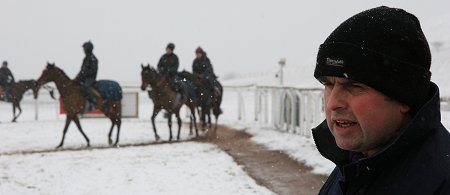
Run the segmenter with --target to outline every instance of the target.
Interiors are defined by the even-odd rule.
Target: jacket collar
[[[396,140],[372,157],[360,159],[357,163],[361,165],[357,167],[370,167],[382,165],[398,157],[412,146],[426,138],[426,135],[435,130],[441,123],[439,91],[438,87],[433,83],[430,84],[430,97],[429,99],[416,114],[410,123],[402,132]],[[349,151],[341,149],[337,146],[335,140],[328,127],[325,120],[321,124],[312,130],[314,140],[319,151],[324,157],[335,163],[338,167],[342,169],[344,165],[349,164]]]

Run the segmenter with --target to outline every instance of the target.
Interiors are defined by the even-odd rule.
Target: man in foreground
[[[431,54],[427,41],[415,16],[403,10],[381,6],[362,12],[350,18],[337,27],[319,48],[314,76],[325,86],[324,92],[326,120],[312,131],[318,149],[323,156],[335,163],[336,167],[322,188],[320,194],[450,194],[450,135],[440,121],[440,108],[439,89],[430,79]]]

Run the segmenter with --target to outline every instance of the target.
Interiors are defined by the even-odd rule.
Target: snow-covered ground
[[[140,147],[80,151],[62,152],[22,155],[0,156],[0,194],[213,194],[272,194],[269,190],[256,184],[242,169],[234,163],[232,158],[213,145],[190,142],[191,143],[168,144]]]
[[[11,105],[4,102],[0,103],[0,165],[0,194],[213,194],[274,194],[264,187],[257,185],[230,156],[214,145],[187,141],[190,137],[188,128],[183,128],[181,134],[181,142],[163,143],[145,146],[132,147],[104,148],[107,144],[107,134],[111,123],[106,119],[81,119],[81,125],[91,141],[91,145],[101,149],[71,151],[67,150],[54,152],[38,152],[52,149],[57,146],[61,138],[64,121],[64,115],[57,116],[57,105],[50,100],[41,102],[38,108],[39,112],[39,121],[34,120],[35,105],[28,95],[23,103],[23,114],[19,119],[19,123],[9,123],[11,116]],[[148,98],[143,94],[140,110],[140,118],[123,120],[120,143],[123,145],[155,142],[154,136],[150,122],[151,105]],[[68,131],[64,148],[82,148],[87,144],[73,123]],[[157,124],[162,140],[167,140],[169,135],[165,120],[159,116]],[[31,154],[20,154],[21,151],[39,151]]]

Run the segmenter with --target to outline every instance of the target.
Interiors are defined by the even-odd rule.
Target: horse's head
[[[148,64],[145,67],[142,63],[141,66],[142,67],[141,74],[141,79],[142,81],[141,86],[141,90],[143,90],[144,91],[148,86],[156,83],[157,76],[158,74],[156,70]]]
[[[37,87],[39,88],[43,85],[49,82],[54,81],[55,73],[56,72],[58,68],[56,67],[54,63],[52,64],[48,62],[47,61],[47,65],[45,69],[43,70],[41,75],[36,82],[37,83]]]

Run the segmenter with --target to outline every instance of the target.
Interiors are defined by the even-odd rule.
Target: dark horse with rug
[[[172,114],[175,114],[178,124],[177,141],[180,137],[180,131],[182,123],[180,116],[180,110],[183,104],[187,105],[190,110],[193,121],[194,119],[194,124],[196,136],[198,136],[198,131],[196,123],[195,125],[196,118],[195,114],[196,100],[195,94],[189,92],[194,90],[187,90],[182,96],[181,100],[178,102],[176,102],[176,91],[170,87],[167,77],[164,76],[158,73],[154,68],[149,65],[145,66],[141,65],[142,69],[141,73],[142,81],[141,89],[144,90],[150,85],[152,90],[148,92],[150,97],[154,103],[153,112],[151,119],[156,140],[159,140],[160,138],[157,132],[155,124],[155,119],[158,113],[164,108],[168,113],[168,123],[170,136],[169,137],[169,141],[173,140],[172,139]]]
[[[210,113],[211,115],[211,109],[215,117],[215,125],[211,135],[214,136],[216,135],[217,124],[218,122],[218,118],[222,111],[220,107],[222,101],[223,89],[222,85],[216,80],[214,80],[214,86],[210,86],[210,82],[204,79],[200,76],[186,71],[181,71],[180,75],[182,79],[187,80],[193,83],[195,91],[198,97],[198,101],[197,108],[200,116],[200,120],[202,123],[202,129],[204,130],[206,126],[206,117],[208,117],[209,128],[211,128],[211,118]]]
[[[63,106],[66,113],[66,119],[62,139],[58,147],[63,146],[66,133],[71,122],[73,121],[87,142],[88,148],[90,145],[89,139],[82,129],[78,115],[89,110],[85,109],[87,105],[87,98],[83,96],[82,87],[77,83],[72,80],[59,68],[53,64],[47,63],[46,67],[37,81],[38,88],[39,87],[48,82],[54,82],[61,97]],[[101,111],[112,123],[108,136],[108,142],[111,146],[112,142],[111,136],[114,127],[117,126],[117,132],[116,139],[114,143],[115,147],[118,144],[121,124],[121,108],[122,90],[120,86],[116,81],[108,80],[100,80],[95,83],[95,86],[91,93],[95,95],[95,107],[101,110]]]

